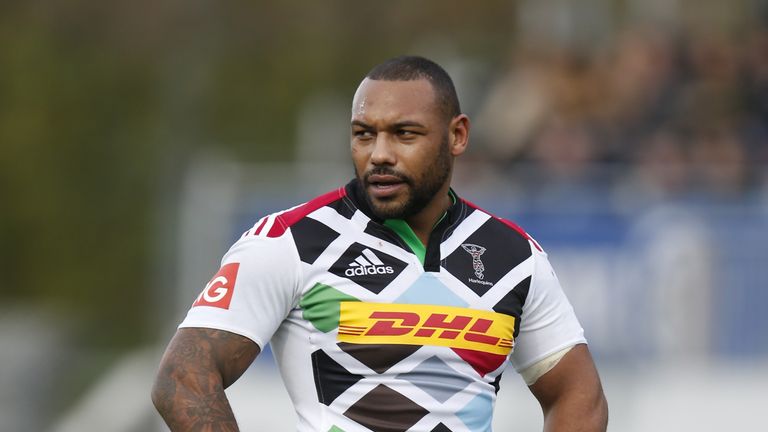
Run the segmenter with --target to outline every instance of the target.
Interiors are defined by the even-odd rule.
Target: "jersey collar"
[[[439,271],[440,253],[440,244],[452,233],[454,229],[472,210],[451,188],[449,192],[452,199],[452,203],[443,216],[436,224],[431,233],[425,249],[422,263],[427,271]],[[367,216],[371,222],[369,226],[371,234],[375,233],[409,251],[413,252],[413,248],[390,228],[385,226],[385,221],[374,215],[365,197],[362,186],[357,179],[352,179],[345,187],[348,197],[354,206]]]
[[[350,181],[345,187],[347,194],[354,206],[376,223],[383,224],[384,220],[375,216],[369,205],[364,193],[363,188],[359,180],[355,178]],[[435,229],[446,220],[453,221],[465,211],[466,206],[463,202],[451,187],[448,192],[452,203],[443,216],[438,221],[435,225]]]

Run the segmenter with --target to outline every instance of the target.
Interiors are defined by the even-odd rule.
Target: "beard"
[[[405,219],[422,211],[434,198],[449,178],[451,169],[451,160],[449,152],[449,143],[446,135],[441,144],[437,155],[423,171],[422,178],[418,180],[386,166],[376,167],[362,174],[356,173],[358,179],[361,183],[366,201],[375,216],[381,219]],[[368,190],[370,184],[368,180],[370,176],[374,174],[395,176],[407,186],[407,195],[401,203],[393,200],[383,203],[372,200]]]

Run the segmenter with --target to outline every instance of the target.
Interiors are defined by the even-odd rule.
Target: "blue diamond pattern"
[[[424,361],[411,371],[397,376],[397,378],[405,380],[415,385],[430,395],[435,399],[442,403],[446,401],[452,396],[467,387],[472,381],[471,379],[458,374],[453,370],[444,361],[434,356]]]
[[[456,295],[433,275],[429,273],[423,273],[400,297],[395,300],[395,303],[406,304],[423,304],[440,305],[460,307],[465,307],[469,304]]]

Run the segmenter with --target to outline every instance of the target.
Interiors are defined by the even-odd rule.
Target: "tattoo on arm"
[[[172,431],[229,432],[239,430],[224,389],[237,380],[253,361],[260,351],[258,345],[246,338],[226,331],[195,328],[185,328],[178,331],[171,341],[162,360],[152,393],[152,399],[156,407]]]

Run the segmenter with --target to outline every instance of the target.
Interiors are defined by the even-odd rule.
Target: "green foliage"
[[[56,2],[16,0],[0,6],[0,264],[2,299],[40,302],[80,321],[84,336],[97,343],[124,344],[140,341],[150,333],[153,294],[152,261],[158,204],[165,195],[173,195],[187,157],[200,147],[218,146],[241,160],[290,160],[294,138],[295,114],[306,96],[321,88],[334,88],[351,96],[359,77],[381,59],[408,51],[425,35],[449,37],[460,49],[462,39],[484,55],[504,44],[510,20],[498,12],[505,2],[489,2],[468,15],[463,2],[295,2],[176,3],[136,2]]]
[[[98,328],[91,336],[106,343],[129,344],[153,334],[158,308],[149,300],[158,298],[154,292],[168,288],[156,286],[158,213],[176,193],[187,159],[199,149],[216,147],[242,161],[284,161],[292,159],[296,117],[302,103],[314,92],[330,89],[351,98],[359,79],[372,65],[397,54],[441,54],[489,65],[509,65],[513,59],[518,3],[500,0],[469,2],[457,0],[407,1],[314,1],[158,2],[147,0],[107,2],[88,1],[11,0],[0,3],[0,247],[1,299],[42,302],[82,321],[84,328]]]

